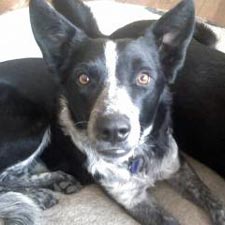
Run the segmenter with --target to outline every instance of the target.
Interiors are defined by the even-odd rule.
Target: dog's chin
[[[95,138],[94,140],[88,139],[91,140],[90,143],[91,149],[95,151],[95,152],[98,156],[99,157],[107,161],[121,161],[125,160],[129,158],[133,155],[136,148],[137,144],[134,145],[134,144],[131,145],[127,143],[122,143],[112,144],[96,140]]]
[[[98,150],[98,154],[105,158],[114,159],[123,157],[129,154],[131,150],[116,148],[108,148],[110,149],[106,149]]]

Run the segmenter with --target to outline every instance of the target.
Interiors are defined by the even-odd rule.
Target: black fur
[[[47,118],[47,122],[43,121],[43,127],[39,127],[38,131],[43,132],[46,125],[51,127],[51,142],[46,148],[42,157],[51,169],[63,168],[67,172],[72,174],[83,183],[89,183],[91,179],[83,165],[87,160],[87,169],[94,177],[98,176],[98,182],[104,187],[108,194],[125,208],[135,219],[143,224],[180,224],[157,205],[151,194],[145,190],[156,181],[162,179],[168,179],[171,184],[180,191],[185,191],[189,198],[201,205],[207,205],[206,209],[211,215],[213,223],[219,225],[224,225],[224,209],[221,203],[213,196],[187,164],[181,160],[181,169],[177,171],[179,164],[178,157],[174,160],[173,156],[176,152],[176,144],[172,135],[172,125],[170,112],[171,100],[171,94],[168,87],[180,73],[186,73],[185,69],[179,72],[183,65],[187,48],[192,36],[194,21],[193,1],[183,1],[175,8],[143,31],[143,25],[137,34],[144,34],[140,37],[132,36],[127,28],[114,32],[109,38],[100,33],[89,10],[79,2],[68,1],[68,5],[75,10],[84,10],[85,14],[77,13],[77,18],[65,13],[71,22],[52,9],[42,0],[32,0],[30,4],[31,23],[35,37],[41,49],[48,68],[54,76],[48,73],[42,61],[31,59],[28,64],[27,59],[18,61],[6,62],[6,68],[13,64],[26,68],[22,72],[21,76],[25,78],[22,82],[22,88],[15,71],[5,73],[12,73],[14,77],[10,83],[15,81],[16,93],[10,91],[5,84],[8,80],[7,75],[3,75],[1,82],[10,95],[3,99],[5,103],[15,97],[21,98],[29,103],[28,109],[39,106],[44,116],[37,114],[41,121]],[[112,158],[108,158],[105,165],[98,164],[98,159],[90,157],[89,139],[76,138],[77,134],[70,131],[70,127],[77,129],[80,134],[90,128],[90,120],[94,128],[96,121],[92,114],[96,107],[97,116],[101,118],[107,105],[104,105],[104,89],[108,74],[104,59],[104,46],[111,39],[117,46],[118,62],[116,66],[116,78],[132,100],[130,107],[134,106],[140,110],[141,135],[151,123],[153,127],[144,142],[135,148],[133,159],[117,162],[118,157],[114,153]],[[128,153],[131,150],[127,142],[113,144],[100,141],[94,133],[94,141],[90,147],[101,156],[101,150],[114,151],[115,147],[124,148]],[[142,87],[137,85],[136,76],[142,70],[151,76],[151,85]],[[133,174],[130,170],[130,163],[141,156],[143,160],[143,166]],[[79,74],[88,74],[91,78],[91,83],[84,87],[79,84]],[[32,119],[36,112],[31,110],[28,117],[24,113],[26,121],[20,120],[23,129],[28,121],[32,124]],[[200,50],[196,51],[195,45],[207,48],[193,40],[188,52],[193,48],[194,54],[201,54]],[[46,83],[46,89],[38,86],[32,90],[32,84],[42,83]],[[73,144],[62,132],[73,137]],[[129,183],[124,176],[121,171],[128,173]],[[88,23],[93,25],[93,29],[88,33]],[[48,104],[46,97],[47,96],[53,104]],[[9,160],[3,169],[11,165]],[[143,174],[148,176],[151,182],[147,179],[143,178]],[[116,183],[124,184],[118,189]],[[194,68],[187,67],[188,73]],[[24,137],[29,140],[31,133]],[[43,70],[40,76],[39,66]],[[183,178],[189,182],[180,182]],[[143,183],[137,182],[138,179],[142,179]],[[19,160],[23,160],[27,156],[23,156]],[[32,73],[28,72],[33,67]],[[98,97],[103,100],[98,102]],[[27,94],[23,94],[27,88]],[[34,147],[28,145],[28,149]],[[57,179],[61,175],[57,173]],[[62,12],[67,12],[62,8]],[[132,178],[137,176],[137,180]],[[74,20],[78,20],[77,24]],[[189,59],[185,63],[185,67]]]
[[[174,130],[177,140],[181,148],[194,157],[205,163],[215,170],[225,178],[225,170],[224,165],[225,153],[224,149],[225,141],[225,117],[224,113],[225,107],[225,88],[225,55],[219,51],[207,48],[198,43],[193,40],[192,44],[187,53],[186,63],[184,65],[182,72],[180,72],[172,89],[174,93],[174,112],[173,116],[174,124]]]
[[[225,170],[224,166],[225,153],[224,149],[225,143],[225,118],[224,113],[225,107],[224,103],[225,95],[224,86],[225,80],[224,76],[225,60],[225,55],[218,51],[207,46],[211,47],[215,46],[217,39],[215,33],[202,23],[197,23],[194,34],[194,38],[189,46],[185,63],[178,75],[176,81],[172,86],[173,98],[173,112],[174,134],[181,149],[209,166],[225,178]],[[134,22],[123,27],[117,30],[111,35],[113,38],[132,37],[137,37],[143,34],[147,28],[153,21],[146,20]]]
[[[126,25],[125,26],[118,29],[111,34],[111,37],[116,39],[121,37],[124,38],[129,38],[131,37],[136,38],[144,34],[145,31],[149,26],[151,24],[155,21],[153,20],[142,20],[140,21],[136,21]],[[218,39],[215,33],[204,23],[196,21],[195,26],[194,34],[193,35],[194,39],[200,43],[210,47],[214,48],[218,41]],[[59,8],[58,10],[63,14],[60,10]]]
[[[81,2],[77,1],[75,5],[73,0],[67,0],[66,3],[60,0],[53,0],[52,3],[57,11],[58,11],[67,18],[70,22],[78,27],[84,31],[89,37],[96,38],[100,36],[103,36],[99,30],[99,29],[91,12],[89,8]]]
[[[174,134],[181,149],[209,166],[225,178],[225,170],[224,165],[225,153],[224,149],[225,143],[225,118],[224,113],[225,109],[224,105],[225,93],[223,84],[225,83],[224,77],[225,55],[217,50],[210,49],[206,46],[212,47],[216,45],[217,39],[216,35],[203,23],[197,21],[193,37],[194,37],[187,52],[187,57],[183,68],[179,73],[178,78],[172,87],[173,97],[173,112]],[[134,22],[116,30],[109,36],[113,39],[128,38],[137,38],[143,35],[146,30],[154,21],[153,20],[135,21]],[[58,6],[57,10],[63,14],[64,12]],[[76,20],[71,20],[72,23],[77,24]]]
[[[48,81],[45,82],[46,75],[48,74],[43,66],[42,60],[36,59],[30,59],[22,60],[24,59],[2,63],[0,64],[1,76],[0,86],[2,90],[0,94],[0,114],[1,118],[0,123],[1,128],[0,133],[0,143],[1,149],[0,153],[1,159],[0,171],[2,171],[8,167],[29,157],[38,146],[40,143],[45,130],[54,114],[53,111],[54,100],[56,91],[52,77],[50,75]],[[9,153],[12,157],[7,157]]]
[[[215,46],[218,41],[218,39],[216,35],[206,24],[199,22],[197,22],[196,25],[195,32],[194,36],[196,40],[203,44],[212,48],[215,48]]]

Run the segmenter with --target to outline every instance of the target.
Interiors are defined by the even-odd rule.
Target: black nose
[[[121,142],[126,140],[130,132],[130,125],[129,121],[127,117],[115,114],[116,115],[112,114],[114,115],[101,116],[97,119],[96,124],[96,135],[98,139],[115,144],[118,142]]]

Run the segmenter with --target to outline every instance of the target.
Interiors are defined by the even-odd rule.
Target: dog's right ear
[[[89,7],[79,0],[52,0],[52,4],[56,10],[62,14],[64,16],[73,24],[81,29],[90,37],[95,38],[102,37],[104,36],[100,31],[97,24],[96,20],[93,15]]]
[[[42,52],[44,60],[45,60],[50,70],[55,73],[59,72],[62,68],[66,59],[70,53],[71,49],[78,48],[88,37],[84,32],[74,25],[72,24],[44,0],[30,0],[30,16],[31,24],[34,36]]]
[[[182,67],[186,56],[187,48],[191,40],[193,34],[195,22],[195,17],[194,0],[183,0],[171,10],[166,13],[158,20],[154,23],[152,27],[145,32],[145,37],[147,37],[152,34],[153,34],[159,53],[160,59],[164,74],[168,82],[169,83],[173,83],[176,77],[177,73]]]

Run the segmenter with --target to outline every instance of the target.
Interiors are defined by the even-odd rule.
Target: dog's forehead
[[[77,65],[84,64],[91,67],[94,67],[100,72],[99,75],[103,75],[109,77],[115,77],[124,79],[128,78],[128,74],[129,74],[138,67],[154,67],[158,64],[155,61],[157,57],[154,56],[155,52],[148,49],[152,49],[141,40],[124,39],[114,40],[109,39],[105,38],[101,38],[97,39],[92,39],[86,42],[79,50],[75,52],[75,61]],[[124,74],[127,74],[125,77]]]
[[[107,75],[113,75],[120,79],[124,79],[131,78],[137,73],[143,69],[149,69],[154,72],[158,71],[159,64],[159,60],[158,53],[153,42],[146,43],[142,38],[136,40],[130,39],[109,40],[105,41],[104,46],[104,53],[106,64],[106,68],[109,74]]]
[[[153,69],[155,69],[151,67],[155,67],[158,63],[158,53],[156,49],[153,41],[145,42],[147,41],[142,38],[140,38],[136,40],[121,40],[117,42],[117,46],[118,62],[119,62],[118,67],[128,66],[132,66],[133,70],[136,67],[150,67]]]
[[[85,62],[93,62],[100,59],[103,63],[104,59],[104,52],[106,39],[88,39],[88,40],[82,43],[77,47],[75,47],[73,58],[77,64]]]

